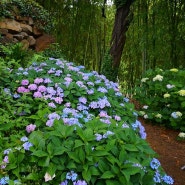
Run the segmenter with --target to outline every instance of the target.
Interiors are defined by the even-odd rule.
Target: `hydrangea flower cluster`
[[[120,92],[118,84],[107,80],[105,76],[99,74],[95,71],[90,72],[86,72],[83,66],[76,66],[71,62],[69,62],[51,58],[49,61],[40,63],[34,63],[29,67],[25,69],[19,68],[16,74],[17,79],[16,84],[16,89],[4,89],[5,93],[14,99],[19,100],[23,97],[27,97],[37,101],[41,100],[47,102],[48,108],[46,112],[43,116],[43,120],[47,120],[44,124],[33,122],[24,127],[25,136],[21,137],[20,141],[18,142],[20,146],[15,149],[8,149],[4,151],[4,156],[1,167],[3,171],[9,163],[9,153],[13,150],[18,150],[25,151],[22,153],[29,153],[33,152],[34,142],[30,143],[29,136],[32,137],[37,131],[48,130],[52,130],[57,124],[62,123],[66,126],[77,125],[82,129],[84,124],[94,119],[97,119],[109,128],[106,130],[93,132],[94,137],[93,142],[100,143],[106,141],[110,138],[116,136],[116,135],[113,131],[109,130],[110,126],[114,124],[117,129],[120,124],[124,130],[132,130],[134,135],[139,136],[141,141],[146,138],[146,132],[140,121],[136,120],[138,115],[133,106],[129,103],[129,99]],[[66,175],[60,185],[66,185],[70,184],[77,185],[87,185],[87,182],[80,177],[72,168],[70,172],[65,172]],[[156,171],[154,178],[154,182],[160,181],[169,184],[173,180],[168,176],[157,176],[159,165],[158,161],[152,160],[150,167]],[[44,178],[46,182],[57,178],[58,173],[51,175],[46,170]],[[143,166],[138,162],[132,163],[132,167],[139,168],[146,172],[145,166]],[[31,119],[31,114],[24,109],[19,116],[24,116]],[[0,179],[0,184],[8,184],[7,176]],[[46,156],[45,152],[41,150],[34,155]],[[97,147],[92,146],[92,151],[96,151]],[[53,152],[48,146],[47,150],[51,153]],[[158,76],[156,80],[160,81],[161,77]],[[59,155],[61,151],[54,151]],[[146,78],[143,82],[148,80]],[[121,144],[124,141],[120,141]]]
[[[137,85],[136,83],[136,91],[134,97],[137,100],[139,100],[140,104],[147,106],[146,110],[144,106],[140,109],[140,115],[145,119],[149,119],[161,123],[163,122],[166,126],[179,130],[184,131],[184,123],[185,115],[184,111],[185,103],[184,105],[185,99],[184,100],[185,94],[184,84],[185,78],[185,70],[179,70],[175,68],[168,70],[163,70],[156,68],[158,69],[146,71],[145,75]]]
[[[44,62],[40,64],[33,63],[30,67],[25,69],[21,68],[16,76],[27,77],[21,81],[21,86],[17,87],[17,92],[19,96],[25,93],[30,93],[35,98],[39,98],[44,99],[48,101],[48,106],[54,109],[57,109],[57,106],[62,105],[63,111],[55,118],[50,119],[50,117],[46,123],[46,126],[52,127],[55,119],[62,119],[65,124],[73,125],[74,124],[81,126],[82,122],[86,122],[92,119],[98,115],[101,111],[109,111],[109,115],[101,117],[101,121],[107,124],[110,124],[112,119],[119,121],[124,117],[121,115],[111,116],[115,114],[113,113],[114,105],[110,101],[114,95],[115,96],[118,97],[118,101],[123,101],[119,104],[124,107],[124,102],[129,102],[129,98],[123,97],[121,92],[119,92],[118,84],[110,81],[106,79],[105,75],[100,75],[95,71],[88,73],[84,71],[84,67],[80,66],[76,67],[72,62],[63,61],[56,59],[51,58],[49,63],[53,63],[53,67],[48,69],[48,64]],[[75,106],[71,107],[71,101],[74,97],[69,98],[69,93],[73,91],[76,92],[73,96],[77,96],[76,95],[79,89],[85,95],[77,97],[78,101]],[[35,78],[31,81],[28,77],[30,72],[33,72],[33,69],[40,77]],[[64,79],[56,83],[56,78]],[[145,130],[141,127],[137,128],[141,129],[140,134]],[[73,78],[78,75],[77,79]],[[68,109],[66,109],[66,105],[68,105]],[[96,115],[93,114],[97,111]],[[99,96],[95,95],[99,93]],[[112,109],[112,114],[110,111]]]

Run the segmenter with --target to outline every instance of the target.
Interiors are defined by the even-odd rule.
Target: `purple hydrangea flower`
[[[55,97],[54,100],[56,103],[61,104],[63,101],[64,100],[60,97]]]
[[[68,185],[68,181],[66,180],[62,182],[61,181],[60,185]]]
[[[26,130],[29,134],[30,133],[35,130],[36,126],[37,125],[31,124],[30,124],[26,126]]]
[[[35,84],[30,84],[28,87],[28,89],[32,90],[36,90],[37,89],[37,85]]]
[[[46,122],[46,126],[52,127],[54,122],[54,119],[51,119]]]
[[[41,98],[42,97],[42,93],[38,91],[34,92],[33,96],[36,98]]]
[[[30,92],[30,90],[22,86],[20,86],[19,88],[18,86],[17,92],[20,93],[26,93]]]
[[[9,160],[7,155],[6,155],[3,160],[4,163],[9,163]]]
[[[50,95],[55,95],[56,93],[56,89],[55,91],[53,87],[47,87],[47,93],[52,94]]]
[[[40,85],[37,90],[40,92],[44,92],[48,89],[43,85]]]
[[[49,120],[50,119],[55,119],[59,120],[60,118],[60,116],[55,112],[48,115]]]
[[[104,88],[104,87],[100,87],[96,90],[103,93],[107,93],[108,92],[107,89]]]
[[[83,180],[79,180],[75,182],[73,182],[73,185],[87,185],[87,183]]]
[[[47,106],[54,108],[56,108],[56,105],[52,102],[51,102],[47,104],[49,105]]]
[[[23,81],[22,79],[21,85],[23,85],[24,86],[29,84],[29,80],[25,79]]]
[[[36,78],[34,81],[35,84],[39,84],[45,81],[41,78]]]
[[[116,121],[120,121],[121,119],[121,117],[117,115],[116,114],[114,118]]]
[[[89,89],[91,90],[87,90],[87,94],[92,95],[90,94],[94,94],[94,89]]]
[[[52,82],[49,78],[45,78],[44,81],[44,83],[51,83]]]
[[[8,154],[7,155],[13,150],[9,148],[9,149],[4,150],[3,154],[4,152],[4,155]]]
[[[80,97],[79,100],[80,103],[86,104],[87,103],[87,99],[84,97]]]

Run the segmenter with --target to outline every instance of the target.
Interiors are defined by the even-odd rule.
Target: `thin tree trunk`
[[[119,8],[118,8],[116,12],[114,26],[112,34],[111,44],[110,53],[113,59],[113,68],[118,69],[120,65],[121,58],[123,49],[125,44],[126,38],[126,32],[128,29],[129,25],[131,21],[128,18],[130,11],[130,7],[133,1],[127,0],[127,2]]]

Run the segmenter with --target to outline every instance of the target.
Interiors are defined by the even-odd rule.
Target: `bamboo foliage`
[[[62,0],[46,0],[44,1],[40,1],[41,4],[51,12],[52,16],[55,16],[55,25],[54,34],[57,38],[57,42],[60,44],[65,56],[67,60],[75,62],[81,65],[85,65],[87,68],[99,71],[101,64],[102,59],[104,54],[106,45],[110,40],[107,39],[107,28],[110,23],[111,25],[110,19],[104,17],[107,12],[102,12],[103,8],[106,8],[103,0],[68,0],[70,1]]]
[[[131,24],[127,33],[127,38],[125,47],[123,53],[122,60],[122,64],[120,70],[119,77],[125,89],[132,89],[136,80],[144,74],[146,70],[151,69],[158,67],[163,69],[167,69],[175,67],[178,68],[185,68],[185,52],[184,48],[185,44],[185,33],[184,29],[185,23],[184,16],[185,18],[185,2],[180,0],[166,0],[168,1],[160,0],[136,0],[131,9],[134,13],[134,18]]]

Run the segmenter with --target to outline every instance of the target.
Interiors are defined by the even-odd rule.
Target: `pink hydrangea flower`
[[[20,93],[25,93],[30,92],[30,90],[22,86],[20,86],[19,88],[18,86],[17,92]]]
[[[40,92],[44,92],[48,89],[43,85],[42,85],[38,87],[38,91]]]
[[[121,117],[117,115],[116,114],[114,118],[116,121],[120,121],[121,119]]]
[[[36,78],[34,81],[35,84],[39,84],[43,82],[44,80],[41,78]]]
[[[26,126],[26,131],[29,133],[35,130],[36,126],[37,125],[31,124]]]
[[[37,85],[35,84],[31,84],[27,87],[31,90],[36,90],[37,89]]]
[[[56,103],[61,104],[63,101],[64,100],[60,97],[56,97],[54,100]]]
[[[29,84],[29,80],[25,79],[23,81],[22,79],[21,85],[23,85],[24,86]]]
[[[46,122],[46,126],[52,127],[54,122],[54,119],[50,119]]]
[[[36,98],[41,98],[42,96],[41,92],[37,91],[35,92],[34,92],[33,96]]]

